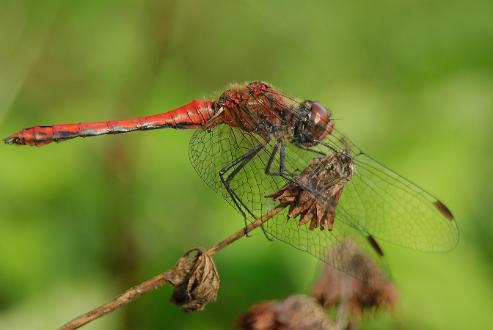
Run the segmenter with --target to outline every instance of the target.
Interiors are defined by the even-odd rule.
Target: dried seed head
[[[348,150],[344,150],[325,157],[315,158],[301,173],[295,182],[290,182],[279,191],[269,196],[282,204],[289,205],[288,218],[294,218],[299,216],[299,223],[302,225],[309,223],[309,229],[312,230],[316,228],[332,230],[335,218],[335,214],[338,201],[345,185],[353,176],[355,167]]]
[[[295,295],[283,300],[269,301],[256,304],[250,307],[248,311],[237,319],[237,325],[240,329],[251,330],[313,330],[329,330],[334,328],[322,307],[312,298],[302,295]]]
[[[326,308],[330,308],[337,305],[347,307],[351,315],[357,319],[361,316],[364,311],[382,307],[389,309],[393,308],[398,298],[397,290],[391,282],[371,259],[370,257],[363,253],[353,241],[349,240],[344,240],[329,253],[329,258],[336,258],[346,264],[347,266],[356,277],[345,274],[334,269],[333,267],[326,265],[318,281],[315,285],[312,291],[312,296],[319,301],[320,304]]]
[[[175,287],[172,296],[172,302],[177,305],[182,307],[187,312],[195,311],[204,309],[206,304],[215,301],[217,297],[217,293],[220,283],[219,275],[212,259],[202,248],[196,248],[187,252],[178,262],[175,268],[174,276],[170,279],[170,283]]]

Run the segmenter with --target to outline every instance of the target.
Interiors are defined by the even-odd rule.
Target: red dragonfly
[[[166,113],[126,120],[40,126],[25,129],[4,139],[5,143],[12,144],[40,146],[79,137],[125,133],[133,131],[168,128],[183,129],[196,129],[190,144],[190,159],[199,176],[214,190],[221,193],[244,217],[251,216],[256,219],[277,205],[275,198],[288,198],[275,194],[291,183],[307,168],[319,171],[332,164],[339,176],[347,174],[341,186],[332,196],[337,201],[337,210],[324,218],[330,219],[324,224],[320,223],[318,227],[325,230],[316,230],[304,220],[296,221],[286,221],[287,211],[266,222],[264,230],[266,234],[324,260],[327,251],[350,232],[357,232],[369,238],[369,243],[377,253],[382,254],[376,239],[423,251],[446,251],[454,247],[458,240],[458,229],[452,214],[445,205],[429,193],[381,164],[362,151],[335,128],[330,112],[320,104],[311,100],[297,101],[264,82],[252,82],[247,84],[233,86],[227,90],[216,100],[197,100]],[[319,186],[305,184],[303,188],[321,196],[326,196]],[[336,170],[343,167],[348,170]]]

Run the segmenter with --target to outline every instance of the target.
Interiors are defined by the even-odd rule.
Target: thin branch
[[[239,230],[222,241],[216,244],[212,247],[207,250],[207,254],[211,256],[218,252],[242,237],[246,235],[263,224],[283,210],[287,206],[283,204],[280,204],[262,217],[246,226],[246,227]]]
[[[69,322],[59,328],[59,330],[68,330],[77,329],[127,304],[131,302],[140,296],[146,293],[154,290],[169,282],[171,278],[172,269],[158,275],[142,283],[127,290],[116,298],[88,312],[81,315]]]
[[[77,329],[131,302],[145,293],[155,290],[167,283],[171,283],[176,271],[174,267],[158,275],[127,290],[123,293],[110,301],[88,312],[81,315],[69,322],[61,326],[58,330],[70,330]],[[276,215],[284,209],[286,205],[281,204],[267,213],[262,217],[239,230],[213,246],[206,251],[207,255],[211,256],[223,249],[260,226]]]

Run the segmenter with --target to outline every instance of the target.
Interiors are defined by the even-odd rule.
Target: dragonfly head
[[[294,126],[293,139],[295,143],[307,147],[315,145],[315,140],[322,141],[333,129],[333,122],[331,119],[331,112],[329,111],[319,103],[307,100],[302,103],[297,116],[294,121]]]

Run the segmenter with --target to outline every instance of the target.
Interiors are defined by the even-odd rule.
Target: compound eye
[[[317,125],[324,126],[328,124],[330,120],[331,113],[324,108],[321,104],[314,102],[311,106],[312,120],[315,125]]]
[[[326,136],[332,132],[333,128],[333,123],[331,120],[331,115],[330,111],[326,110],[321,104],[314,102],[311,106],[310,113],[311,111],[311,116],[310,120],[312,124],[311,130],[311,134],[314,140],[323,140]]]

